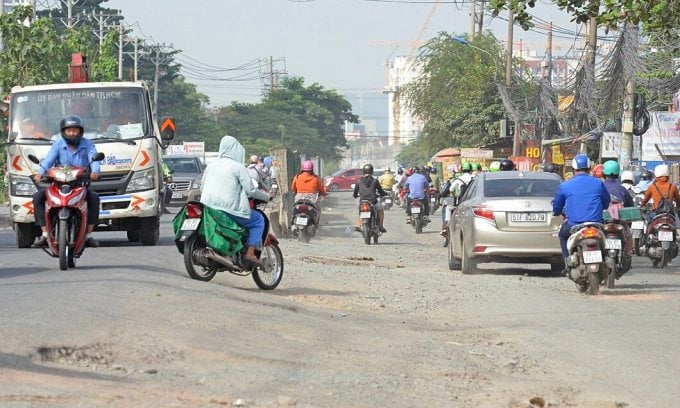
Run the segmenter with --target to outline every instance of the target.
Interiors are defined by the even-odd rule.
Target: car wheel
[[[453,251],[453,240],[451,235],[449,235],[450,237],[448,240],[448,266],[450,270],[457,270],[461,269],[461,262],[460,258],[456,258]]]
[[[461,248],[462,255],[461,270],[463,274],[477,274],[477,263],[468,256],[467,253],[464,242],[463,241]]]
[[[335,192],[339,191],[339,185],[334,183],[330,185],[329,188],[330,191]]]

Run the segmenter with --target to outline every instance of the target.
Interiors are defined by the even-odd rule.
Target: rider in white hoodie
[[[255,249],[262,244],[261,240],[264,232],[265,222],[263,217],[258,211],[251,211],[249,198],[265,201],[269,201],[270,197],[266,192],[259,190],[253,182],[244,164],[245,158],[245,149],[233,136],[226,136],[222,137],[219,148],[218,158],[206,167],[202,182],[201,202],[213,208],[226,212],[235,222],[248,230],[246,259],[252,263],[260,264],[255,254]]]

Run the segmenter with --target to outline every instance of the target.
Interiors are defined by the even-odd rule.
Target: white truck
[[[98,151],[106,155],[101,164],[101,178],[90,186],[100,197],[101,205],[97,230],[126,231],[128,240],[154,246],[159,238],[159,222],[164,191],[161,157],[163,148],[174,138],[174,123],[171,118],[166,118],[159,124],[154,116],[148,89],[144,84],[133,82],[114,82],[98,83],[82,82],[20,87],[12,88],[9,104],[7,175],[9,184],[10,213],[18,247],[23,248],[30,247],[39,231],[34,222],[32,196],[38,189],[31,176],[38,171],[38,166],[27,159],[30,153],[43,160],[54,141],[61,137],[59,123],[64,116],[71,114],[79,115],[85,124],[85,137],[93,141]]]

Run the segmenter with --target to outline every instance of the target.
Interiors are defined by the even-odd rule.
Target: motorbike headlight
[[[151,168],[146,170],[135,172],[132,177],[126,189],[126,192],[135,192],[153,189],[156,185],[155,180],[155,169]]]
[[[10,194],[13,196],[19,196],[24,197],[31,196],[38,191],[37,187],[30,176],[16,175],[10,175],[9,181],[10,183]]]
[[[192,182],[192,189],[201,189],[202,183],[202,181],[200,180],[196,180]]]

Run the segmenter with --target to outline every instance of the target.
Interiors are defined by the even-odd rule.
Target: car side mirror
[[[98,152],[93,156],[92,161],[101,161],[105,158],[105,154],[102,152]]]
[[[28,159],[32,162],[36,164],[39,164],[40,162],[38,158],[34,155],[33,154],[29,154],[28,157]]]

